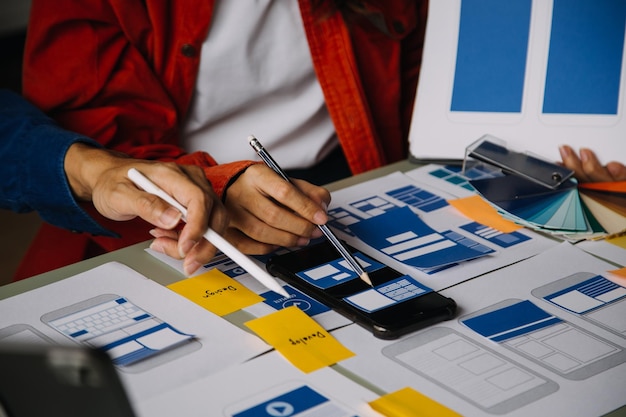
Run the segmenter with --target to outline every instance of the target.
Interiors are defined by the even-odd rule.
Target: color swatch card
[[[585,183],[578,185],[581,199],[588,209],[603,229],[610,234],[615,234],[626,230],[626,180],[619,182]]]
[[[556,189],[550,189],[512,175],[505,176],[498,168],[485,164],[466,165],[464,172],[460,165],[441,165],[429,164],[410,171],[405,174],[419,183],[427,183],[431,186],[463,199],[476,197],[478,191],[507,219],[524,226],[575,240],[614,233],[618,233],[626,227],[626,182],[598,183],[588,183],[576,184],[573,180]],[[625,263],[626,253],[612,257],[618,262]],[[591,251],[595,250],[592,245],[584,245],[585,249]],[[619,245],[619,238],[610,239],[615,245]],[[468,216],[475,219],[479,216]],[[626,243],[620,247],[626,248]]]
[[[515,175],[506,175],[501,177],[471,181],[470,183],[482,197],[495,206],[503,216],[519,224],[545,232],[555,234],[573,240],[610,235],[626,231],[626,182],[579,184],[574,180],[568,180],[556,189],[545,187]]]

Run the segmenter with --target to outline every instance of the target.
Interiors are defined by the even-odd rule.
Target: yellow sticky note
[[[205,273],[191,278],[185,279],[169,285],[168,288],[187,298],[195,303],[220,316],[222,316],[263,301],[265,299],[253,292],[235,280],[215,268]]]
[[[483,225],[490,227],[503,233],[511,233],[523,227],[511,221],[505,219],[498,213],[496,209],[489,204],[479,196],[473,196],[454,200],[450,200],[447,202],[454,207],[467,217]]]
[[[305,313],[295,306],[291,306],[268,315],[248,322],[244,324],[271,345],[296,367],[306,373],[334,364],[344,359],[354,356],[354,353],[347,349],[316,322]]]
[[[369,403],[374,410],[388,417],[455,417],[461,415],[451,410],[443,405],[408,387],[400,390],[383,396]]]

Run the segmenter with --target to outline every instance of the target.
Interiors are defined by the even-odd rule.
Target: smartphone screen
[[[355,257],[370,277],[373,287],[363,282],[327,241],[292,252],[272,257],[267,263],[267,268],[270,273],[278,277],[371,331],[377,337],[384,339],[394,339],[404,334],[453,317],[456,310],[456,303],[420,283],[409,275],[405,275],[350,248]]]

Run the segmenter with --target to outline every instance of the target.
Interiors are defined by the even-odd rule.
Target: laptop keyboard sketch
[[[193,336],[179,331],[170,325],[137,306],[124,297],[111,294],[106,294],[45,315],[42,319],[48,325],[74,341],[105,351],[111,358],[114,364],[121,366],[128,366],[154,355],[162,351],[192,340]]]

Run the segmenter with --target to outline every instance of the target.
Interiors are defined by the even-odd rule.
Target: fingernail
[[[179,246],[179,254],[181,258],[184,258],[187,254],[193,247],[196,243],[196,242],[189,240],[182,242]]]
[[[317,211],[313,217],[313,219],[314,223],[319,225],[324,224],[325,224],[327,220],[327,216],[325,212],[321,211]]]
[[[180,220],[182,216],[181,212],[172,207],[168,207],[160,216],[159,220],[165,227],[170,228],[176,226]]]
[[[580,156],[581,160],[584,164],[586,162],[590,159],[589,150],[584,148],[580,150]]]
[[[149,234],[156,238],[159,237],[157,232],[156,229],[151,229],[149,232]]]
[[[326,214],[328,210],[328,204],[324,201],[323,200],[321,204],[323,209]]]
[[[315,239],[321,237],[323,235],[322,231],[318,228],[317,228],[311,233],[311,237]]]
[[[160,243],[158,242],[160,241],[155,240],[149,245],[150,249],[160,253],[165,253],[164,249]]]
[[[619,178],[622,171],[621,167],[619,165],[611,164],[607,164],[606,169],[608,170],[612,177],[617,178],[618,176]]]
[[[297,242],[297,246],[307,246],[309,244],[310,240],[310,239],[302,237],[300,237]]]
[[[559,151],[562,159],[564,160],[568,158],[569,158],[571,153],[569,148],[567,146],[563,145],[562,145],[560,146],[559,147]]]
[[[191,275],[197,271],[202,265],[202,264],[194,260],[184,264],[183,268],[186,275]]]

